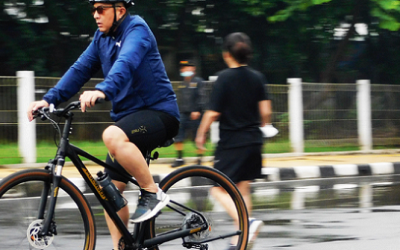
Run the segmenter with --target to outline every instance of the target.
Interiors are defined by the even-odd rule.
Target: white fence
[[[303,115],[304,111],[303,104],[303,96],[302,83],[301,79],[291,78],[293,79],[288,79],[289,89],[288,105],[289,107],[289,132],[292,151],[296,153],[304,153],[304,120]],[[357,97],[356,101],[357,113],[357,126],[359,145],[362,151],[368,151],[373,149],[372,136],[371,104],[370,80],[360,80],[356,82],[357,90]]]
[[[310,144],[314,147],[333,146],[354,146],[365,151],[381,146],[397,147],[400,143],[400,85],[392,85],[372,84],[367,80],[360,80],[355,83],[339,84],[306,83],[299,79],[288,79],[288,85],[280,85],[268,84],[268,90],[273,106],[273,115],[272,122],[280,131],[278,136],[268,142],[290,142],[292,152],[303,153]],[[28,123],[26,117],[26,110],[28,103],[35,99],[41,99],[43,95],[48,89],[56,84],[59,78],[34,77],[33,72],[19,72],[16,77],[0,77],[0,143],[19,143],[22,162],[34,162],[36,155],[34,148],[36,141],[51,140],[50,126],[46,123],[39,121],[35,123]],[[108,102],[83,115],[77,113],[74,132],[76,139],[85,140],[100,140],[101,131],[107,126],[112,123],[108,114],[110,107]],[[94,79],[85,85],[88,90],[92,87],[102,79]],[[211,92],[212,82],[206,82],[207,93]],[[173,87],[177,87],[178,82],[173,82]]]

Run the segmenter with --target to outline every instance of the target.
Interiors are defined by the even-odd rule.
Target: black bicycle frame
[[[134,249],[141,247],[152,247],[171,240],[188,236],[194,233],[207,229],[208,227],[204,225],[196,228],[175,230],[151,239],[145,239],[144,235],[146,228],[148,222],[135,224],[134,235],[131,235],[127,228],[112,206],[108,201],[104,193],[96,181],[83,163],[79,156],[81,156],[105,168],[118,174],[127,181],[131,182],[139,187],[138,182],[133,178],[128,176],[119,170],[113,168],[108,164],[83,150],[69,143],[69,137],[73,117],[73,113],[67,113],[63,116],[66,118],[62,134],[55,159],[49,162],[48,166],[52,171],[53,184],[52,191],[48,213],[44,216],[46,202],[50,189],[50,183],[46,183],[42,193],[42,197],[38,218],[44,219],[41,235],[50,235],[53,233],[50,229],[52,225],[55,206],[56,204],[59,186],[62,178],[62,170],[67,156],[73,163],[98,200],[115,224],[123,236],[125,245],[134,247]],[[240,230],[235,233],[217,237],[212,239],[208,239],[208,241],[240,234]],[[175,202],[171,201],[173,203],[198,214],[202,216],[200,213]],[[190,242],[196,244],[205,242]]]
[[[41,233],[43,235],[48,235],[52,233],[50,229],[53,219],[55,206],[57,201],[57,197],[60,183],[62,178],[62,169],[64,166],[65,158],[68,157],[73,163],[98,200],[122,234],[126,245],[133,245],[132,237],[127,228],[120,218],[117,213],[108,201],[104,193],[96,181],[78,156],[84,157],[108,169],[117,173],[136,185],[139,186],[136,180],[131,177],[129,178],[125,175],[94,156],[69,143],[69,136],[71,129],[71,125],[73,117],[73,113],[68,113],[64,115],[66,119],[55,159],[49,162],[49,167],[52,171],[53,183],[50,202],[47,215],[44,217],[44,212],[46,205],[46,198],[50,192],[50,184],[46,183],[43,190],[41,202],[38,213],[38,218],[44,219],[43,226]]]
[[[99,201],[107,212],[110,217],[119,229],[124,238],[125,244],[129,246],[139,246],[147,248],[175,239],[185,237],[197,232],[207,229],[208,226],[188,229],[183,229],[176,231],[167,233],[167,234],[150,239],[144,239],[144,232],[147,222],[135,224],[134,236],[132,236],[125,225],[112,207],[108,202],[103,192],[97,183],[79,157],[82,156],[118,174],[138,186],[140,186],[135,179],[126,177],[123,173],[113,168],[104,162],[81,149],[73,145],[69,144],[67,154],[78,170]],[[171,201],[177,205],[196,213],[198,212],[181,204]],[[235,232],[235,233],[223,236],[228,237],[240,234],[240,232]],[[202,220],[205,220],[204,216]]]

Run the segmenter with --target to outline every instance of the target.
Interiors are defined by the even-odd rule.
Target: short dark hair
[[[232,33],[227,36],[226,37],[224,41],[223,47],[223,51],[229,52],[237,62],[241,64],[245,64],[249,62],[252,56],[253,51],[252,49],[252,45],[249,37],[244,33],[240,32],[235,32],[237,33]]]

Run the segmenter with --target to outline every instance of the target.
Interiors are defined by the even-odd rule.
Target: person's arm
[[[201,116],[201,112],[203,111],[202,107],[203,108],[202,102],[203,98],[201,94],[201,92],[203,88],[203,84],[202,80],[198,78],[197,81],[197,86],[194,95],[194,109],[191,113],[191,119],[194,120],[198,120]]]
[[[207,111],[206,111],[202,119],[198,129],[197,131],[196,140],[196,144],[197,148],[204,150],[205,150],[204,143],[205,145],[206,139],[206,134],[210,127],[212,123],[218,119],[220,115],[220,113],[215,111],[209,110]]]
[[[122,42],[122,47],[118,57],[104,80],[104,81],[96,85],[96,89],[102,91],[106,96],[108,100],[113,100],[115,96],[119,93],[134,76],[134,73],[141,63],[143,59],[150,49],[151,47],[151,37],[147,28],[143,25],[138,25],[130,29],[125,39]]]
[[[266,124],[270,124],[271,117],[272,113],[272,108],[271,101],[269,100],[264,100],[259,102],[259,109],[261,120],[261,127],[265,126]]]
[[[100,60],[97,54],[94,42],[93,40],[92,42],[73,65],[69,69],[63,76],[57,84],[52,88],[44,95],[43,100],[49,104],[53,104],[56,106],[61,103],[67,101],[77,93],[78,93],[82,86],[100,69],[101,65]]]
[[[201,113],[204,109],[204,103],[203,105],[204,99],[204,93],[203,95],[204,89],[204,84],[202,79],[201,78],[197,78],[197,85],[195,97],[195,105],[196,111]]]

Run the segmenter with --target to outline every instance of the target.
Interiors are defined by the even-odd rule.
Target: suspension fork
[[[44,213],[46,206],[47,201],[47,197],[49,193],[50,187],[50,182],[45,182],[44,185],[41,196],[41,198],[39,206],[38,215],[38,219],[44,219]]]
[[[42,198],[39,211],[39,216],[42,216],[44,220],[42,229],[40,233],[43,236],[57,234],[55,228],[51,228],[53,221],[54,213],[58,195],[59,188],[62,177],[62,170],[64,166],[66,153],[69,143],[69,135],[71,130],[71,126],[73,114],[71,113],[66,115],[66,119],[62,135],[56,156],[56,164],[55,168],[53,164],[52,168],[51,166],[53,183],[51,195],[50,202],[46,216],[44,218],[44,211],[46,204],[47,197],[49,193],[50,187],[50,183],[45,184],[44,189],[42,193]]]
[[[58,234],[55,232],[55,228],[51,228],[53,221],[54,213],[57,200],[60,183],[62,178],[61,171],[64,165],[65,159],[59,158],[54,172],[52,177],[53,179],[53,184],[50,195],[50,201],[46,216],[44,218],[44,210],[46,206],[46,201],[49,194],[50,188],[50,183],[46,181],[42,194],[42,198],[39,211],[39,216],[44,219],[43,226],[40,235],[44,236],[49,235]]]

